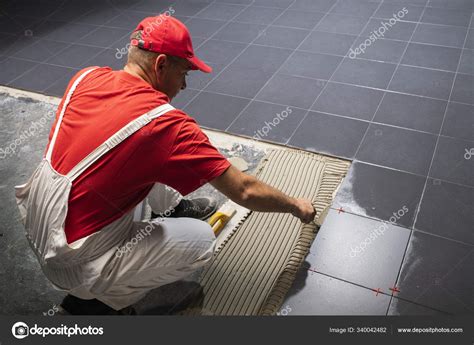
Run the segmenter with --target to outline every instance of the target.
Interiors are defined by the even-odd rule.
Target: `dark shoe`
[[[72,295],[68,294],[63,300],[59,308],[58,314],[65,315],[135,315],[136,313],[132,307],[127,307],[118,311],[112,308],[100,301],[96,299],[88,300],[81,299]]]
[[[198,219],[203,220],[209,217],[216,211],[217,207],[217,203],[213,198],[209,198],[203,197],[204,198],[186,199],[183,198],[180,202],[170,213],[169,217],[175,218],[186,217]],[[161,214],[156,214],[152,212],[152,219],[162,216]]]

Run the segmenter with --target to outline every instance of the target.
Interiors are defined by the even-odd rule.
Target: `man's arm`
[[[262,182],[250,175],[243,173],[231,165],[224,173],[210,182],[213,186],[230,199],[242,206],[255,211],[268,212],[275,212],[290,213],[299,218],[303,223],[308,223],[314,220],[316,212],[310,201],[305,199],[298,199],[290,197],[278,190]]]

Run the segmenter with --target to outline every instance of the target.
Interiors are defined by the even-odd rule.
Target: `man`
[[[182,197],[208,182],[236,203],[255,211],[291,213],[306,223],[312,221],[316,213],[310,201],[291,197],[234,168],[212,145],[193,119],[183,112],[167,104],[186,86],[186,75],[191,69],[210,73],[212,69],[194,55],[190,35],[185,25],[175,18],[161,16],[145,18],[137,27],[132,36],[127,64],[123,70],[114,71],[107,67],[85,68],[72,79],[58,108],[58,114],[51,131],[44,160],[27,184],[17,187],[17,198],[27,231],[27,235],[46,275],[56,288],[69,292],[61,306],[70,314],[105,314],[129,312],[130,307],[152,289],[179,280],[206,264],[213,256],[215,237],[209,225],[202,220],[214,213],[215,203],[209,198],[189,199]],[[133,210],[147,196],[154,214],[168,216],[155,218],[151,223],[133,221]]]

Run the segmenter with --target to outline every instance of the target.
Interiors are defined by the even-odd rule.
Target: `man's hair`
[[[140,66],[145,69],[153,69],[156,58],[161,54],[159,53],[150,51],[140,48],[136,46],[130,45],[129,49],[128,54],[127,64],[135,64]],[[138,40],[142,38],[142,31],[138,30],[131,34],[130,39],[138,39]],[[179,58],[166,54],[165,54],[172,64],[178,63]]]

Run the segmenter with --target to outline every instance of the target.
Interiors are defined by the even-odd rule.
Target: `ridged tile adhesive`
[[[200,282],[203,288],[204,296],[200,303],[187,310],[183,314],[200,315],[274,315],[280,308],[285,296],[292,284],[299,269],[307,254],[338,187],[349,169],[350,162],[338,159],[296,150],[273,150],[260,162],[255,175],[262,181],[294,197],[311,199],[317,211],[316,221],[306,225],[290,214],[254,212],[249,211],[228,237],[217,249],[213,260],[203,272]]]

